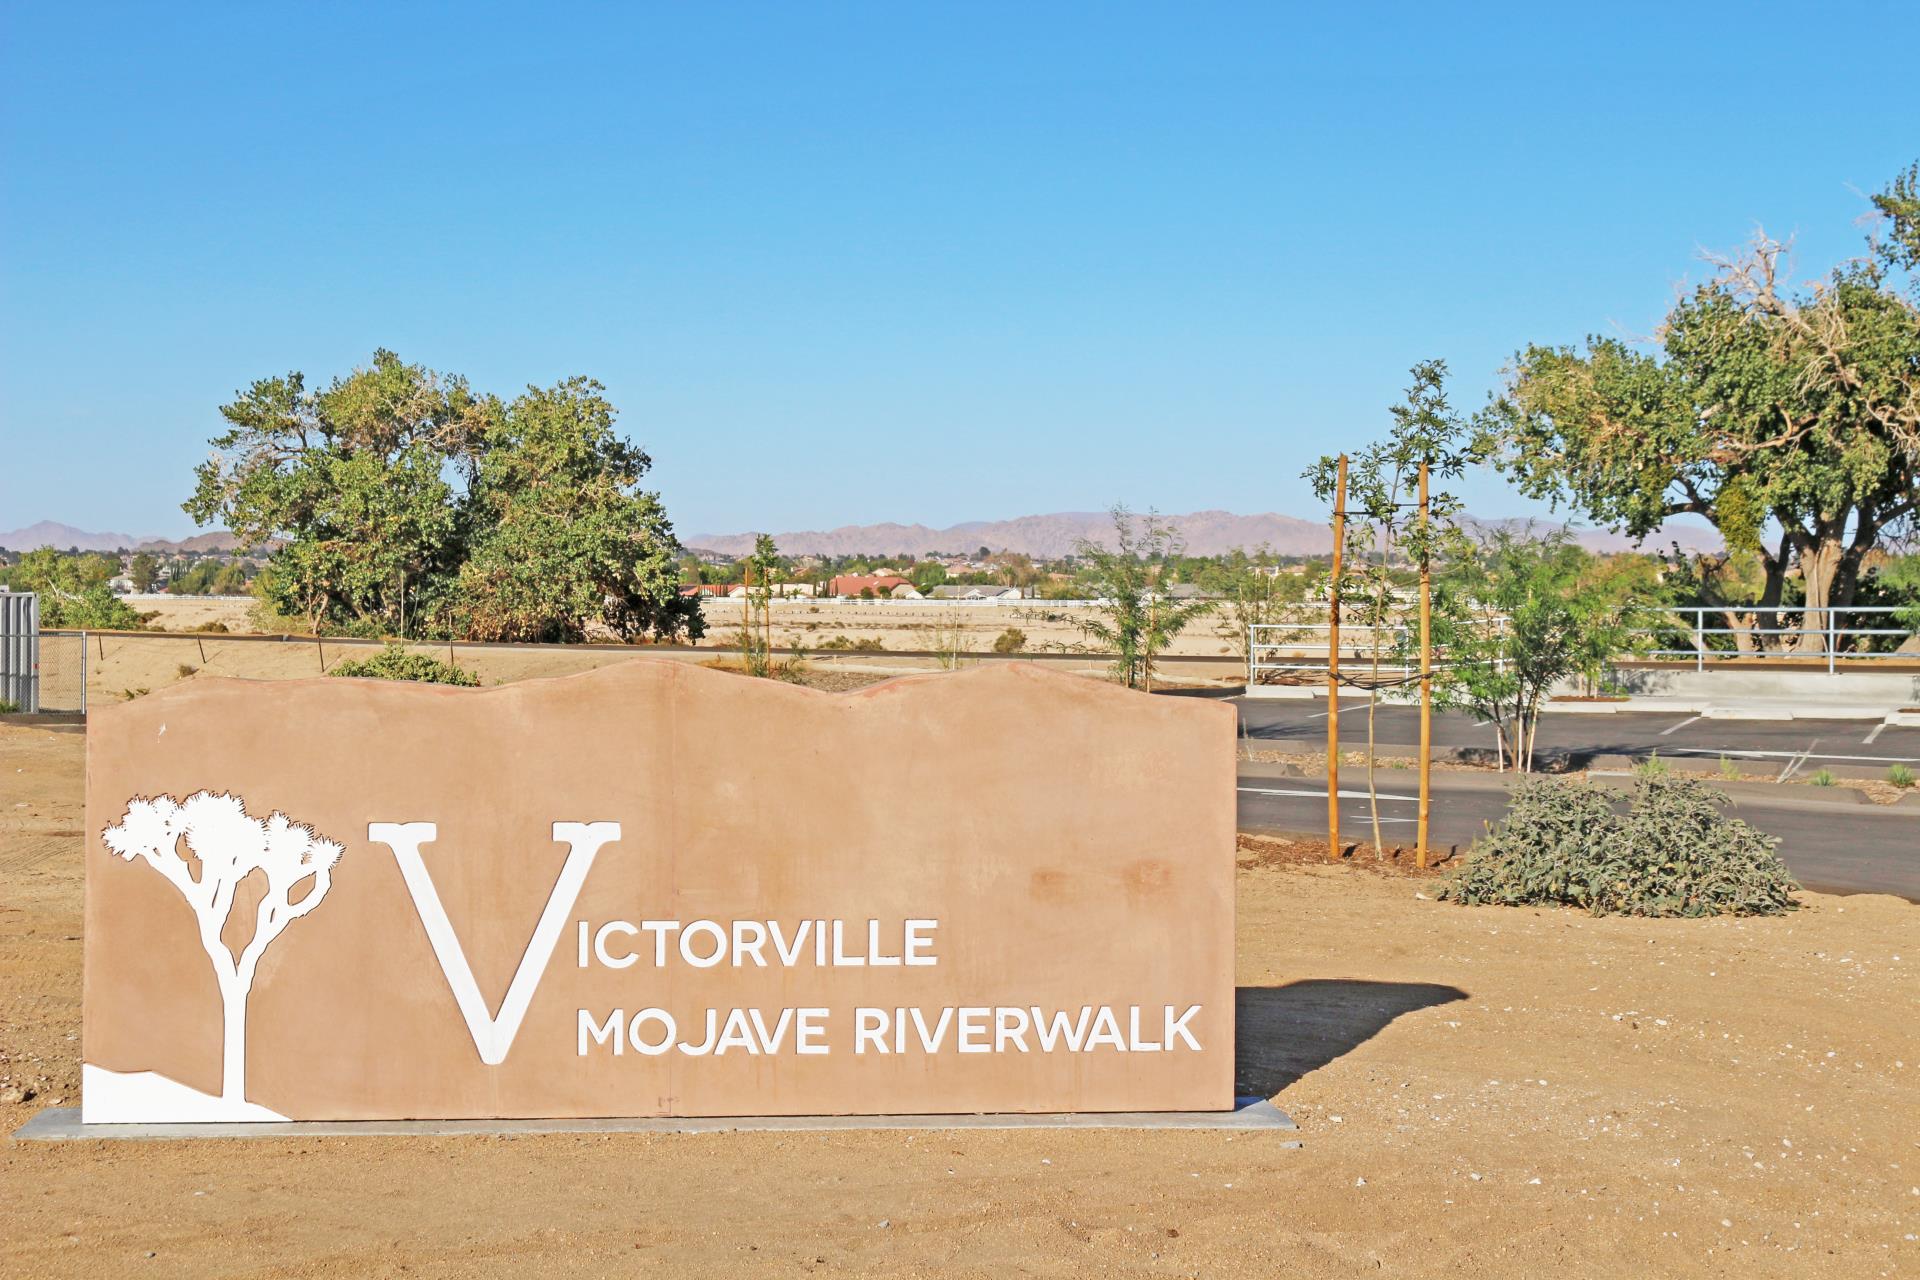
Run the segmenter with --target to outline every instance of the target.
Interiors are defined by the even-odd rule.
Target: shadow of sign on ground
[[[1238,1094],[1272,1097],[1309,1073],[1331,1063],[1376,1036],[1402,1015],[1466,999],[1467,993],[1451,985],[1338,979],[1304,979],[1278,986],[1244,986],[1236,989],[1236,1080]]]

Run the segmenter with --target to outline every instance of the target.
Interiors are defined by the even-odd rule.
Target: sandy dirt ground
[[[1047,653],[1098,650],[1080,626],[1091,611],[1083,607],[1039,600],[1008,604],[956,604],[936,602],[890,603],[813,602],[796,600],[774,603],[768,612],[776,644],[817,650],[843,636],[851,643],[866,637],[880,641],[889,650],[938,649],[943,633],[959,636],[961,649],[986,652],[1009,627],[1024,633],[1026,651]],[[1189,625],[1167,648],[1171,656],[1226,655],[1240,652],[1231,636],[1221,634],[1221,619],[1204,617]],[[723,639],[741,629],[741,602],[707,601],[702,608],[711,639]]]
[[[175,596],[162,593],[128,595],[125,602],[137,612],[150,616],[145,623],[150,629],[175,632],[187,632],[216,622],[233,633],[253,631],[252,617],[255,601],[250,597]]]
[[[1080,652],[1090,645],[1078,622],[1088,610],[1039,600],[1009,605],[806,601],[776,601],[769,607],[775,645],[817,650],[843,636],[849,644],[865,639],[881,642],[889,651],[937,648],[941,631],[960,635],[965,649],[986,651],[1008,627],[1024,632],[1029,652]],[[215,621],[234,633],[255,632],[252,599],[155,595],[127,597],[132,608],[155,615],[147,623],[150,629],[181,634]],[[1177,637],[1168,652],[1184,656],[1238,653],[1232,637],[1221,633],[1220,619],[1202,618]],[[742,602],[709,600],[702,604],[710,643],[726,643],[742,629]]]
[[[341,662],[374,654],[379,645],[369,641],[299,639],[290,641],[237,639],[228,634],[157,633],[48,636],[41,640],[42,707],[65,709],[78,707],[78,688],[84,674],[90,703],[135,697],[199,675],[259,679],[305,678],[331,670]],[[693,661],[718,661],[720,654],[637,647],[591,648],[567,645],[468,647],[420,644],[412,647],[472,671],[487,685],[577,672],[641,656]],[[939,658],[909,657],[896,653],[815,649],[803,661],[807,667],[888,673],[939,669]],[[1242,667],[1234,664],[1183,664],[1177,656],[1161,663],[1160,678],[1166,683],[1212,685],[1244,683]],[[1105,675],[1110,664],[1106,658],[1090,654],[1083,659],[1051,659],[1049,666],[1078,674]],[[898,649],[921,643],[921,638],[896,636]],[[724,642],[728,635],[718,632],[709,641]],[[980,645],[990,649],[990,635]]]
[[[1306,866],[1252,851],[1239,871],[1239,1073],[1244,1091],[1271,1096],[1300,1123],[1301,1150],[1269,1134],[1101,1131],[779,1134],[47,1144],[0,1140],[0,1274],[11,1276],[1013,1276],[1899,1276],[1920,1270],[1920,909],[1886,898],[1805,896],[1805,909],[1783,920],[1656,922],[1436,903],[1428,879]],[[81,736],[0,725],[0,1077],[1,1131],[9,1133],[41,1106],[75,1103],[79,1072]]]

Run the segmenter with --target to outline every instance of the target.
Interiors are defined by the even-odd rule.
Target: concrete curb
[[[1892,806],[1875,804],[1865,793],[1848,786],[1821,788],[1799,783],[1723,779],[1706,772],[1718,764],[1705,763],[1690,769],[1679,761],[1669,761],[1677,772],[1684,772],[1735,798],[1762,799],[1800,809],[1855,809],[1862,807],[1920,815],[1920,791],[1904,796]],[[1437,802],[1448,792],[1509,792],[1525,777],[1571,777],[1575,774],[1546,774],[1520,775],[1487,771],[1451,771],[1435,775],[1434,794]],[[1237,773],[1241,780],[1285,780],[1308,786],[1325,787],[1325,773],[1312,773],[1288,763],[1239,761]],[[1590,781],[1620,788],[1631,782],[1638,762],[1623,756],[1597,756],[1583,772]],[[1417,783],[1410,771],[1395,768],[1380,779],[1381,792],[1397,794],[1411,790]],[[1354,774],[1355,766],[1345,765],[1342,774],[1343,790],[1364,788],[1364,773]]]
[[[1230,1112],[1017,1113],[896,1116],[697,1117],[574,1119],[333,1121],[246,1123],[141,1124],[82,1125],[80,1108],[47,1108],[38,1112],[12,1136],[18,1141],[140,1140],[231,1138],[280,1139],[325,1136],[473,1136],[642,1133],[809,1132],[874,1130],[1039,1129],[1162,1129],[1297,1132],[1297,1125],[1269,1100],[1242,1096]],[[1297,1149],[1299,1141],[1280,1143]]]

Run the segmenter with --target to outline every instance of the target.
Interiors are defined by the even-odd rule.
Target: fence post
[[[1827,666],[1829,675],[1835,675],[1837,638],[1837,629],[1835,625],[1835,612],[1830,606],[1826,611],[1827,649]]]
[[[83,629],[80,636],[79,655],[80,659],[79,668],[79,708],[83,721],[87,714],[87,677],[86,634]]]
[[[1694,641],[1696,649],[1696,672],[1704,672],[1705,641],[1704,636],[1704,608],[1695,608],[1696,616],[1694,630]]]

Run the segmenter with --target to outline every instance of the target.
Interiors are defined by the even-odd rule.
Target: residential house
[[[828,596],[842,598],[879,598],[918,599],[921,595],[907,578],[891,574],[872,575],[839,575],[830,580],[827,591]]]
[[[1016,600],[1022,598],[1020,588],[995,584],[942,584],[931,589],[931,598],[946,600]]]

